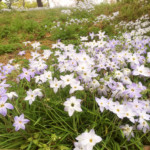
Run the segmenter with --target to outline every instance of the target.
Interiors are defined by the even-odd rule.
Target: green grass
[[[108,5],[110,4],[103,4],[95,6],[95,10],[93,12],[89,13],[85,11],[79,12],[81,11],[73,11],[73,12],[70,16],[64,15],[66,14],[61,14],[61,10],[65,8],[57,9],[46,10],[27,12],[15,12],[17,11],[9,12],[1,12],[0,15],[0,45],[7,45],[16,43],[20,42],[20,43],[28,40],[32,41],[41,40],[46,37],[47,32],[51,34],[51,37],[47,39],[54,42],[59,39],[66,43],[70,43],[79,44],[78,40],[80,36],[86,36],[89,32],[94,31],[95,33],[101,29],[106,32],[109,36],[112,36],[118,34],[115,29],[114,26],[110,26],[110,22],[106,21],[104,21],[96,26],[92,23],[95,18],[101,14],[110,15],[114,12],[119,11],[119,16],[114,20],[113,21],[114,25],[119,23],[121,21],[129,21],[138,19],[141,16],[145,14],[149,14],[150,16],[150,5],[146,5],[142,8],[142,3],[138,3],[136,0],[134,1],[124,2],[120,2],[116,4]],[[83,28],[79,28],[82,26],[75,24],[73,24],[67,27],[64,25],[67,20],[68,17],[68,19],[72,18],[75,19],[75,18],[79,19],[86,18],[90,21],[89,23],[85,23],[83,24]],[[63,30],[55,29],[54,29],[50,32],[50,28],[54,25],[53,21],[59,21]],[[0,52],[1,54],[7,52],[7,49],[6,51]],[[45,26],[46,25],[49,27],[45,28]]]
[[[0,54],[6,53],[10,53],[16,50],[22,50],[22,45],[20,43],[16,43],[14,44],[0,45]]]

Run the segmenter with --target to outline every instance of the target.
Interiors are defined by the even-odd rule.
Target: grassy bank
[[[120,21],[124,21],[128,22],[132,20],[133,22],[140,17],[145,14],[150,14],[150,5],[145,4],[145,6],[142,2],[132,1],[127,2],[121,2],[114,4],[108,5],[110,4],[103,4],[95,6],[95,10],[89,13],[86,11],[73,11],[71,8],[72,12],[69,16],[60,12],[65,8],[58,9],[44,10],[25,12],[18,12],[14,11],[10,12],[0,12],[0,46],[4,50],[1,50],[0,54],[11,52],[18,49],[18,43],[21,43],[25,41],[35,41],[37,40],[43,42],[43,40],[55,42],[60,38],[64,43],[69,44],[69,43],[78,44],[80,43],[79,38],[81,36],[87,36],[91,32],[97,32],[101,30],[105,31],[107,35],[111,36],[118,35],[118,31],[125,32],[122,28],[116,30],[115,25],[119,23]],[[119,14],[113,21],[111,26],[109,21],[105,20],[99,21],[95,24],[93,23],[97,17],[103,14],[107,16],[119,10]],[[70,25],[66,26],[65,23],[72,19],[77,19],[81,20],[81,19],[85,18],[89,21],[88,22],[78,23],[73,23]],[[58,28],[51,28],[57,24],[58,21],[61,26]],[[11,48],[13,44],[15,47]],[[9,46],[9,51],[8,49]]]

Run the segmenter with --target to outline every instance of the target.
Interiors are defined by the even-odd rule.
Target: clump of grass
[[[10,53],[16,50],[21,50],[22,49],[22,45],[20,43],[16,43],[14,44],[0,45],[0,54],[9,53]]]

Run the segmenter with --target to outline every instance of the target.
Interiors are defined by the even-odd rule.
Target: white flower
[[[80,36],[80,40],[83,41],[87,41],[88,39],[87,35],[86,37],[84,37]]]
[[[110,90],[108,88],[105,84],[104,82],[104,86],[102,83],[98,88],[98,94],[100,95],[104,94],[106,96],[108,91]]]
[[[150,77],[150,69],[146,67],[143,66],[145,65],[140,65],[142,66],[137,66],[137,68],[133,71],[133,75],[137,76],[138,75],[149,77]]]
[[[99,87],[100,85],[100,83],[95,79],[93,79],[90,84],[93,89],[95,89]]]
[[[134,111],[131,109],[127,108],[124,114],[126,118],[127,117],[132,123],[135,123],[134,117],[135,115]]]
[[[69,98],[68,97],[67,101],[64,102],[64,106],[65,106],[64,110],[68,112],[69,116],[72,116],[75,110],[76,111],[81,112],[82,111],[81,106],[80,102],[81,104],[81,100],[80,99],[76,99],[76,98],[77,97],[73,96]]]
[[[131,75],[131,70],[129,68],[125,68],[123,69],[123,73],[126,77],[127,76]]]
[[[15,59],[11,59],[7,62],[10,64],[12,64],[14,60]]]
[[[43,95],[41,91],[42,90],[38,88],[33,91],[35,95],[41,98],[43,97]]]
[[[115,102],[114,105],[115,106],[111,108],[112,110],[111,111],[116,114],[119,118],[123,119],[124,115],[124,111],[125,113],[123,105],[120,105],[119,102]]]
[[[121,71],[117,70],[116,72],[115,70],[115,78],[119,79],[118,80],[122,78],[123,78],[123,73]]]
[[[27,97],[25,97],[25,100],[28,100],[30,105],[34,102],[32,101],[35,101],[36,96],[37,96],[33,90],[32,92],[31,88],[28,92],[27,90]]]
[[[40,56],[40,55],[36,50],[35,52],[31,52],[31,55],[33,58],[34,59]]]
[[[63,81],[62,85],[63,89],[66,85],[70,85],[68,84],[72,83],[73,79],[74,80],[73,76],[74,78],[74,74],[69,74],[71,75],[60,76],[61,80]]]
[[[40,82],[40,76],[35,76],[34,79],[35,77],[35,81],[36,83]]]
[[[89,82],[91,80],[92,76],[92,72],[89,70],[85,71],[87,72],[82,72],[80,75],[85,82]]]
[[[70,84],[71,88],[69,92],[69,94],[71,94],[78,90],[82,90],[85,89],[81,86],[79,81],[75,81]]]
[[[23,43],[26,47],[27,45],[28,44],[32,42],[29,41],[23,42]]]
[[[146,113],[146,111],[144,109],[143,111],[139,113],[139,117],[142,119],[149,121],[150,119],[150,115]]]
[[[98,39],[101,39],[105,38],[105,32],[99,31],[100,32],[96,35],[100,38]]]
[[[90,70],[90,68],[88,64],[84,62],[80,63],[82,62],[80,62],[76,69],[76,70],[78,73],[87,72],[85,71]]]
[[[50,71],[44,71],[44,75],[47,79],[48,80],[52,80],[52,72]]]
[[[102,113],[107,105],[107,101],[109,101],[104,97],[102,95],[101,99],[100,99],[96,97],[95,98],[96,101],[100,108],[100,110]]]
[[[77,137],[76,140],[78,140],[79,145],[78,143],[78,145],[76,144],[78,146],[84,147],[84,150],[92,150],[94,146],[98,143],[102,141],[102,138],[100,136],[96,135],[94,129],[91,129],[90,132],[88,132],[86,131]]]
[[[140,118],[138,122],[140,123],[137,125],[137,129],[139,130],[143,130],[144,134],[145,133],[150,130],[150,126],[149,125],[144,119]]]
[[[50,87],[53,88],[53,89],[56,94],[58,90],[62,84],[62,81],[58,81],[57,78],[53,78],[55,79],[52,81],[50,81]]]
[[[35,98],[38,96],[40,98],[44,97],[43,96],[42,91],[41,93],[41,89],[38,88],[32,91],[30,88],[28,92],[27,90],[27,97],[26,95],[25,100],[29,100],[29,101],[30,106],[33,102],[34,100],[35,102]]]
[[[14,65],[15,69],[19,69],[20,68],[20,64],[16,64]]]
[[[72,150],[85,150],[85,147],[80,144],[81,143],[75,142],[74,143],[75,148]]]
[[[14,98],[14,97],[18,97],[17,93],[15,92],[11,92],[6,94],[8,95],[7,96],[10,100]]]
[[[128,124],[124,125],[123,127],[123,125],[119,127],[122,129],[123,133],[124,134],[126,138],[128,138],[129,141],[131,137],[135,137],[134,136],[132,129],[133,131],[133,127],[128,125]]]
[[[150,63],[150,52],[148,52],[147,55],[147,62]]]
[[[50,50],[44,50],[43,55],[42,59],[43,58],[44,59],[48,59],[52,53]]]
[[[31,44],[33,48],[33,49],[37,49],[40,45],[40,43],[38,42],[33,42],[35,43]]]
[[[121,81],[125,84],[132,84],[132,82],[128,76],[123,76],[121,79]]]
[[[139,61],[137,56],[134,54],[131,56],[130,56],[128,61],[132,64],[134,64],[139,65]]]

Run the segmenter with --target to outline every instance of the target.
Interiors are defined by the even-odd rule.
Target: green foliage
[[[20,39],[17,34],[13,34],[15,35],[8,36],[9,40],[9,43],[19,43],[20,41]]]
[[[77,39],[78,35],[76,32],[76,30],[79,28],[77,26],[73,25],[72,26],[64,27],[53,29],[51,33],[53,35],[51,36],[52,40],[54,40],[61,39],[61,40],[76,39]]]
[[[37,40],[41,39],[45,37],[46,31],[41,28],[40,27],[39,31],[35,31],[36,36],[36,40]]]
[[[32,20],[27,20],[23,22],[25,23],[24,24],[23,28],[25,31],[26,32],[31,33],[35,31],[39,28],[39,26],[37,22]]]
[[[43,39],[47,33],[51,32],[50,39],[54,41],[60,39],[64,42],[69,44],[69,43],[78,43],[79,36],[86,36],[90,32],[96,33],[100,30],[104,30],[109,36],[117,35],[119,30],[123,32],[125,31],[121,28],[116,31],[115,27],[113,27],[121,21],[119,20],[128,21],[135,20],[146,13],[150,13],[150,5],[144,5],[144,7],[141,7],[142,4],[135,0],[128,2],[123,1],[115,4],[110,5],[106,4],[96,5],[95,10],[89,13],[86,11],[74,11],[71,8],[72,13],[71,15],[61,14],[61,10],[65,8],[59,8],[48,10],[35,11],[29,12],[4,12],[0,14],[0,45],[4,41],[8,43],[17,42],[17,41],[23,42],[26,40],[31,40],[31,41]],[[93,24],[93,20],[98,16],[102,14],[109,15],[119,10],[119,15],[113,22],[114,26],[111,27],[110,22],[106,21],[100,22],[95,25]],[[90,21],[87,23],[78,24],[74,23],[68,26],[65,25],[65,22],[71,19],[82,19],[86,18]],[[51,27],[57,24],[52,21],[60,22],[60,27],[55,28],[51,30]],[[27,1],[25,7],[29,8],[30,6],[35,7],[35,3],[31,4]],[[22,6],[22,2],[21,0],[12,5]],[[16,33],[20,35],[17,38]]]
[[[41,47],[41,50],[50,49],[50,47],[43,45],[39,46]]]
[[[8,8],[11,9],[12,8],[12,4],[18,0],[5,0],[5,2]]]
[[[26,2],[25,5],[26,8],[36,8],[37,6],[37,2]]]
[[[7,8],[7,6],[4,2],[0,1],[0,10],[6,8]]]
[[[0,45],[0,55],[4,53],[8,53],[12,52],[16,50],[21,50],[22,47],[21,44],[17,43],[13,44],[3,45]]]
[[[25,8],[36,8],[37,6],[37,2],[35,2],[25,1]],[[13,3],[13,6],[15,6],[19,8],[22,8],[23,6],[23,0],[18,0],[17,2]]]
[[[8,36],[10,32],[10,27],[9,26],[5,26],[5,27],[0,29],[0,38],[4,38]]]

